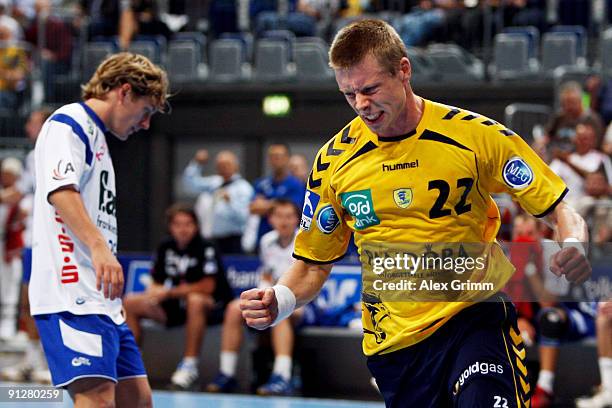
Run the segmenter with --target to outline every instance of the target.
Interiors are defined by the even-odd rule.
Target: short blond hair
[[[166,72],[144,56],[127,52],[122,52],[107,57],[98,67],[89,82],[82,86],[82,96],[84,100],[92,98],[103,99],[112,90],[126,83],[131,85],[133,93],[140,97],[151,97],[157,109],[162,112],[168,110],[166,105],[169,84]]]
[[[409,57],[406,47],[393,27],[381,20],[371,19],[364,19],[352,23],[340,30],[335,37],[330,48],[329,55],[330,65],[334,70],[351,68],[359,63],[368,55],[373,55],[381,66],[393,75],[398,72],[400,60],[404,57]]]

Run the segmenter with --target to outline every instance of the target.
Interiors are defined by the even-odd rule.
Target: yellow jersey
[[[403,136],[380,138],[372,132],[358,116],[319,150],[309,177],[300,227],[295,244],[294,257],[308,263],[327,264],[342,259],[353,231],[362,264],[367,262],[363,247],[370,243],[396,244],[407,243],[493,243],[500,225],[499,210],[491,197],[492,193],[506,192],[512,195],[526,211],[537,217],[543,217],[554,209],[567,192],[566,186],[519,136],[495,121],[462,109],[425,100],[423,117],[415,130]],[[391,352],[414,344],[428,337],[459,311],[471,304],[467,302],[386,302],[375,292],[362,293],[363,350],[366,355]],[[494,249],[486,266],[488,273],[500,274],[503,284],[515,270],[500,249]]]

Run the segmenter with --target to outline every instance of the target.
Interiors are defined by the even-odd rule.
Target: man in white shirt
[[[184,170],[183,179],[186,188],[193,193],[207,194],[210,198],[212,211],[208,211],[204,214],[198,213],[199,220],[202,225],[209,223],[211,224],[210,238],[214,240],[222,254],[235,253],[242,253],[241,240],[249,213],[249,205],[254,191],[252,186],[239,173],[239,164],[236,155],[228,150],[220,151],[216,156],[216,175],[202,176],[202,167],[208,160],[208,150],[202,149],[197,151],[193,159]]]
[[[587,174],[600,170],[605,174],[609,184],[612,183],[612,164],[608,156],[595,148],[597,144],[598,136],[597,131],[594,125],[587,121],[582,121],[576,127],[576,134],[574,142],[575,148],[574,152],[570,153],[561,151],[555,151],[555,158],[550,164],[550,168],[563,179],[569,189],[566,200],[575,205],[575,204],[584,194],[584,185]]]
[[[151,392],[140,353],[122,312],[121,296],[124,282],[123,271],[116,257],[117,237],[115,176],[105,134],[108,130],[121,140],[126,140],[132,133],[149,128],[152,114],[165,109],[168,82],[166,73],[143,56],[127,53],[111,55],[102,62],[90,80],[83,88],[83,102],[65,105],[56,111],[45,123],[37,140],[35,151],[35,170],[36,182],[34,204],[33,243],[33,262],[29,293],[32,314],[35,318],[55,386],[67,388],[77,407],[88,406],[151,406]]]

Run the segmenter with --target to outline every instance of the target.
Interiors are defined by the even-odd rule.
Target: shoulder
[[[260,250],[264,250],[268,248],[274,244],[278,239],[278,232],[274,230],[272,230],[263,235],[260,240]]]
[[[371,132],[360,118],[356,117],[339,131],[331,138],[319,149],[315,158],[312,170],[307,183],[307,188],[311,190],[317,190],[322,184],[322,179],[331,177],[334,172],[355,157],[377,147],[371,140]]]
[[[167,249],[174,248],[175,246],[175,242],[171,237],[167,237],[163,239],[162,239],[158,245],[157,247],[157,251],[158,253],[162,253],[166,251]]]
[[[482,152],[498,142],[502,142],[504,138],[518,136],[515,132],[509,129],[502,124],[484,115],[460,108],[435,102],[427,101],[427,106],[430,110],[426,129],[418,139],[443,143],[474,152]]]
[[[87,135],[92,136],[94,132],[94,123],[89,121],[89,117],[83,108],[79,103],[72,103],[61,107],[52,114],[49,119],[50,122],[59,122],[71,127],[73,132],[83,136]]]

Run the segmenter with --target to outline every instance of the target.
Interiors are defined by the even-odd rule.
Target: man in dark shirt
[[[219,254],[214,246],[200,237],[196,215],[190,207],[175,204],[167,211],[168,227],[171,237],[160,244],[152,273],[153,281],[144,293],[129,294],[124,302],[127,315],[126,320],[138,342],[141,333],[140,322],[141,318],[149,318],[170,327],[186,324],[185,349],[184,356],[172,377],[172,385],[185,390],[195,384],[199,376],[197,367],[198,357],[205,326],[222,322],[225,305],[232,299],[232,293],[226,278]]]

